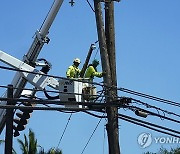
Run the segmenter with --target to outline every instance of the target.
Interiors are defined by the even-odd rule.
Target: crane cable
[[[41,26],[39,31],[40,31],[48,16],[50,12],[50,11],[52,8],[55,2],[55,0],[54,1],[49,10]]]

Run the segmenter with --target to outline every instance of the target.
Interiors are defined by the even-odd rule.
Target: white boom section
[[[24,63],[26,63],[30,65],[34,62],[35,62],[44,44],[44,43],[48,43],[49,40],[47,36],[49,32],[49,30],[60,8],[64,0],[54,0],[53,6],[52,7],[47,17],[40,30],[36,32],[36,35],[32,44],[28,52],[24,57],[23,59]],[[15,90],[14,91],[14,98],[18,98],[21,94],[22,90],[25,86],[27,82],[24,78],[21,77],[20,73],[17,72],[11,84],[16,88],[19,88]],[[6,110],[4,109],[0,109],[0,135],[4,127],[5,123],[5,118]],[[0,104],[6,104],[6,102],[0,102]],[[5,95],[6,97],[6,94]]]
[[[25,78],[27,81],[37,88],[41,90],[42,90],[47,86],[49,86],[55,89],[59,90],[59,82],[55,79],[52,77],[44,76],[46,75],[42,72],[29,65],[22,61],[2,51],[0,51],[0,61],[1,61],[11,66],[16,69],[22,71],[20,72],[19,72],[21,77]]]
[[[43,90],[46,86],[48,86],[52,87],[52,88],[60,91],[59,96],[60,100],[63,101],[72,101],[81,102],[85,101],[85,100],[83,93],[84,90],[84,94],[87,87],[95,89],[87,83],[83,83],[82,80],[88,80],[86,79],[82,79],[78,81],[68,80],[65,79],[57,80],[55,78],[47,76],[42,72],[29,65],[22,61],[2,51],[0,51],[0,61],[1,61],[11,66],[19,71],[20,76],[24,78],[30,83],[37,89]],[[82,108],[82,106],[76,105],[77,106],[73,105],[71,106],[74,107]],[[92,95],[96,93],[90,93],[93,91],[90,91],[86,94],[90,94]],[[68,107],[72,107],[70,106],[68,105]]]

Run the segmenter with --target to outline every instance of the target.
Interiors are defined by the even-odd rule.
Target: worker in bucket
[[[78,78],[80,74],[81,69],[80,71],[79,66],[80,62],[81,63],[79,58],[75,58],[73,62],[73,65],[69,66],[66,72],[66,77],[69,78]]]
[[[89,78],[90,81],[93,81],[94,77],[99,77],[100,78],[105,74],[101,72],[97,72],[97,66],[99,65],[99,61],[95,59],[95,60],[92,61],[92,64],[89,64],[89,65],[85,73],[85,78]]]

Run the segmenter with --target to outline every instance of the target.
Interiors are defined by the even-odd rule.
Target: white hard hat
[[[75,58],[73,62],[79,63],[80,65],[80,59],[79,58]]]

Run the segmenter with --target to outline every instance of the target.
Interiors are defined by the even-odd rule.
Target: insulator
[[[18,112],[16,113],[17,117],[22,118],[23,117],[23,113],[22,112]]]
[[[12,120],[17,124],[21,123],[20,122],[20,119],[16,118]]]
[[[33,109],[18,109],[23,112],[32,113],[33,111]]]
[[[14,137],[16,137],[20,135],[19,131],[21,131],[25,129],[26,125],[28,122],[32,112],[34,111],[31,109],[21,109],[19,110],[23,112],[17,112],[16,115],[18,118],[16,118],[13,120],[15,124],[16,123],[18,125],[14,126],[13,127],[14,131],[15,129],[14,133]],[[30,107],[33,106],[29,103],[24,103],[24,105],[28,107],[29,105]]]
[[[20,133],[16,130],[15,129],[14,136],[15,137],[16,137],[20,135]]]
[[[31,113],[27,112],[24,112],[23,116],[25,119],[29,119],[31,117]]]
[[[138,117],[139,116],[146,118],[148,115],[148,113],[138,110],[136,110],[135,113]]]
[[[17,125],[16,129],[17,131],[21,131],[25,129],[26,125],[20,125],[22,124],[18,125]]]

